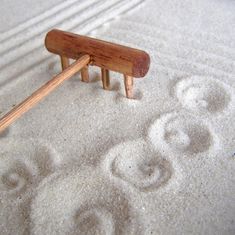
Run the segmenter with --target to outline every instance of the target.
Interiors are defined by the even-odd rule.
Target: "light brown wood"
[[[64,70],[69,67],[69,58],[68,58],[64,56],[60,56],[61,60],[62,71],[63,70]]]
[[[126,95],[127,98],[132,99],[133,97],[133,78],[132,76],[124,75],[124,80]]]
[[[141,77],[145,76],[149,69],[150,62],[150,58],[148,54],[144,51],[108,42],[96,39],[67,32],[59,30],[54,29],[47,34],[45,41],[45,45],[48,50],[49,51],[56,54],[65,56],[72,59],[78,59],[83,53],[91,55],[92,64],[109,70],[114,71],[134,77]]]
[[[22,102],[18,105],[16,106],[2,118],[0,120],[0,133],[14,121],[17,119],[30,109],[51,92],[63,82],[71,77],[85,66],[90,62],[90,57],[89,55],[85,55],[81,57],[78,60],[72,64],[66,69],[49,81]]]
[[[101,72],[103,87],[103,89],[108,90],[110,89],[110,79],[109,70],[105,69],[106,68],[101,68]]]
[[[81,70],[81,77],[83,82],[85,82],[89,83],[89,71],[88,70],[89,66],[87,65],[88,66],[84,66]]]

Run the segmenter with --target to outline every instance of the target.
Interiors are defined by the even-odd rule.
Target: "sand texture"
[[[44,47],[45,33],[54,27],[146,50],[150,54],[151,62],[150,71],[144,79],[134,79],[134,100],[126,99],[122,74],[111,73],[111,91],[103,91],[100,75],[100,68],[89,67],[90,83],[83,83],[79,73],[67,81],[38,105],[0,134],[0,235],[88,234],[93,235],[145,234],[164,235],[201,234],[226,235],[235,234],[235,53],[235,2],[230,0],[190,0],[72,0],[32,1],[2,0],[0,14],[0,115],[3,115],[39,87],[61,71],[59,57],[51,54]]]

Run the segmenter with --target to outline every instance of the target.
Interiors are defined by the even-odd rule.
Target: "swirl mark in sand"
[[[114,147],[105,155],[102,163],[102,167],[113,176],[124,181],[129,183],[139,190],[146,192],[157,190],[164,187],[168,185],[172,178],[172,176],[176,175],[175,169],[170,161],[165,159],[158,153],[152,150],[146,141],[142,139],[139,139],[134,141],[128,141],[120,144]]]
[[[15,159],[11,162],[7,162],[9,161],[5,159],[1,159],[1,163],[6,170],[1,169],[1,178],[0,191],[5,193],[9,195],[10,194],[19,194],[26,190],[27,185],[29,185],[33,183],[32,179],[34,175],[37,175],[39,170],[28,158],[26,162],[22,162],[22,161],[18,159]]]
[[[178,99],[184,107],[197,113],[202,114],[206,113],[213,114],[219,113],[226,109],[229,105],[232,99],[232,92],[230,87],[215,79],[211,77],[194,76],[189,78],[181,80],[176,84],[175,89],[175,94]]]
[[[46,178],[38,189],[37,194],[31,205],[31,234],[42,234],[97,234],[139,234],[137,217],[133,209],[125,192],[115,185],[106,177],[101,173],[99,168],[94,168],[87,167],[56,173],[48,178]]]
[[[84,211],[81,211],[76,217],[77,228],[76,231],[78,231],[78,234],[103,234],[114,235],[115,233],[115,225],[113,215],[104,207],[97,206],[93,206],[91,209],[89,208],[84,209]]]
[[[210,128],[204,123],[200,120],[196,120],[193,116],[187,114],[179,113],[168,113],[163,115],[158,119],[153,122],[149,129],[148,135],[150,140],[156,149],[160,149],[164,152],[168,149],[171,153],[175,152],[176,153],[190,155],[196,154],[210,150],[210,148],[214,147],[216,137]]]
[[[1,166],[0,171],[0,196],[6,197],[13,196],[18,197],[25,193],[28,189],[33,187],[44,177],[51,171],[53,171],[54,164],[57,164],[56,159],[58,155],[54,155],[52,150],[48,147],[34,141],[24,140],[17,141],[13,139],[3,139],[0,144],[0,162]]]

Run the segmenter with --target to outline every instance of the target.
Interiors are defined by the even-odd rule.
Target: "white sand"
[[[122,74],[112,73],[112,91],[103,91],[100,79],[100,69],[90,68],[91,83],[87,84],[81,82],[79,75],[66,82],[36,107],[25,115],[0,135],[0,234],[168,234],[235,234],[235,91],[235,2],[230,0],[185,1],[181,0],[107,0],[33,1],[23,0],[5,1],[1,2],[0,15],[0,72],[0,111],[2,115],[61,70],[58,57],[47,52],[43,45],[46,32],[53,27],[93,36],[146,50],[151,54],[151,69],[144,79],[135,79],[135,100],[125,99]]]

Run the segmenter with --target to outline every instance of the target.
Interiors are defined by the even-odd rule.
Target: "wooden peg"
[[[125,75],[124,73],[124,80],[126,95],[127,98],[132,99],[133,97],[133,77],[128,75]]]
[[[110,89],[110,81],[109,70],[105,69],[106,68],[101,68],[102,81],[103,85],[103,89],[108,90]]]
[[[89,80],[88,66],[89,65],[85,66],[81,69],[81,77],[83,82],[87,82],[88,84]]]
[[[17,119],[34,106],[40,101],[57,87],[64,81],[68,79],[73,76],[73,75],[79,71],[90,62],[90,56],[88,55],[84,55],[81,57],[66,69],[56,76],[50,80],[22,102],[16,106],[4,116],[0,119],[0,132],[1,132],[8,127],[11,123]]]
[[[68,58],[64,56],[60,56],[61,60],[62,71],[63,70],[64,70],[69,67],[69,58]]]

